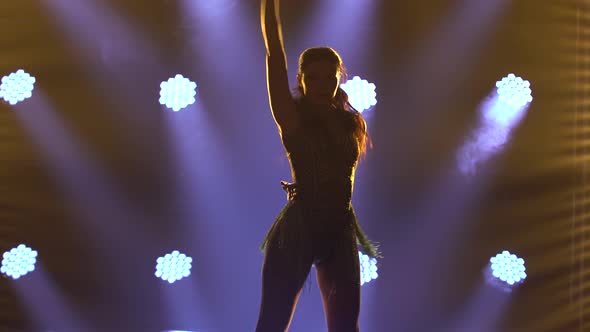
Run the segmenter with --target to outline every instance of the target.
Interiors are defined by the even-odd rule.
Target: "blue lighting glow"
[[[192,264],[192,258],[185,255],[181,253],[177,250],[175,250],[162,257],[160,257],[155,261],[157,262],[155,276],[165,281],[167,281],[171,284],[186,277],[190,276],[191,272]]]
[[[532,101],[530,82],[510,74],[501,80],[496,82],[496,88],[488,98],[483,100],[479,108],[481,118],[479,126],[470,133],[465,144],[457,153],[459,170],[466,175],[473,175],[480,164],[501,151],[509,140],[513,130],[524,118]]]
[[[4,76],[1,80],[0,89],[0,97],[10,104],[14,105],[32,96],[32,93],[36,79],[20,68],[17,72],[9,74],[8,76]]]
[[[195,100],[197,84],[179,74],[177,74],[174,78],[170,78],[160,84],[161,89],[159,103],[176,112],[177,112],[191,104],[195,103]]]
[[[358,76],[354,76],[352,80],[349,80],[339,86],[349,95],[349,102],[357,111],[362,112],[369,109],[377,103],[376,97],[375,84],[369,82],[363,79]]]
[[[13,248],[9,251],[4,253],[0,270],[1,273],[15,280],[29,273],[34,271],[36,262],[37,252],[21,243],[17,248]]]

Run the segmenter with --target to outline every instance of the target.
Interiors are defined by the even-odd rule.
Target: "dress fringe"
[[[263,240],[259,250],[265,252],[276,231],[276,240],[279,247],[288,250],[293,250],[297,252],[303,247],[310,238],[309,232],[313,232],[315,228],[325,226],[323,225],[314,225],[314,221],[319,222],[323,219],[333,217],[332,210],[320,209],[307,206],[302,201],[294,200],[289,200],[279,213]],[[381,258],[382,256],[378,249],[378,244],[369,240],[359,224],[352,203],[343,211],[341,209],[337,215],[343,212],[346,218],[342,227],[352,227],[356,237],[356,241],[362,253],[372,258]],[[331,224],[324,227],[332,227],[335,226]]]

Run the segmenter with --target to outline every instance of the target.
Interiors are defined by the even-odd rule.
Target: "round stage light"
[[[185,255],[177,250],[175,250],[167,254],[162,257],[157,258],[156,263],[156,270],[155,275],[156,277],[168,282],[171,284],[177,281],[190,276],[191,272],[192,264],[192,258]]]
[[[490,259],[492,272],[492,275],[496,278],[512,286],[516,283],[522,282],[526,277],[524,260],[520,258],[506,250],[502,251],[504,252],[498,254]]]
[[[1,79],[0,90],[0,98],[12,105],[19,103],[32,96],[36,79],[20,68],[18,71],[5,76]]]
[[[36,259],[38,254],[37,251],[31,249],[23,244],[22,244],[4,253],[2,257],[2,263],[0,267],[0,273],[1,273],[15,280],[35,270]]]
[[[339,86],[348,94],[349,98],[349,102],[357,111],[362,112],[369,109],[377,103],[376,97],[375,84],[369,82],[363,79],[358,76],[354,76],[352,80],[349,80]]]
[[[533,99],[531,95],[532,91],[530,87],[530,82],[512,73],[496,82],[497,92],[500,102],[501,102],[511,107],[518,108],[525,106],[528,103],[532,102]]]
[[[359,251],[358,253],[360,262],[361,274],[361,285],[362,285],[378,278],[377,267],[377,261],[375,258],[371,258],[367,255],[366,255]]]
[[[191,104],[195,103],[195,100],[197,84],[179,74],[177,74],[174,78],[170,78],[160,84],[161,89],[159,103],[176,112],[177,112]]]
[[[520,258],[506,250],[490,258],[484,274],[488,283],[492,286],[500,290],[507,292],[511,292],[516,287],[523,283],[527,276],[525,272],[526,268],[524,259]]]

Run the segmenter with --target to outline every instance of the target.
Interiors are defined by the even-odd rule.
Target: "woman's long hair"
[[[304,71],[308,64],[317,61],[326,61],[337,66],[341,81],[345,81],[347,77],[346,69],[340,56],[335,50],[329,47],[315,47],[306,49],[302,52],[299,58],[299,64],[297,76],[297,86],[294,90],[295,99],[304,100],[304,95],[303,88],[300,82]],[[332,106],[337,109],[346,112],[351,115],[354,123],[353,134],[358,146],[360,158],[366,155],[367,146],[373,147],[365,121],[360,112],[355,109],[349,102],[349,98],[347,94],[342,88],[338,87],[336,94],[333,101]]]

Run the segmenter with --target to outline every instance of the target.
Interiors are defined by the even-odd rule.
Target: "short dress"
[[[288,251],[293,258],[311,245],[316,233],[327,234],[326,241],[330,242],[330,234],[337,234],[342,231],[352,231],[356,237],[356,242],[362,252],[372,258],[380,257],[376,244],[369,241],[358,222],[351,200],[354,186],[354,178],[360,155],[358,145],[353,135],[355,121],[354,116],[360,116],[355,109],[345,110],[333,109],[320,116],[317,112],[311,111],[301,102],[297,102],[297,110],[300,115],[300,126],[294,131],[280,136],[290,164],[293,183],[281,182],[288,195],[288,201],[276,218],[262,242],[261,249],[264,253],[272,240],[280,249]],[[340,245],[351,247],[348,242]]]

